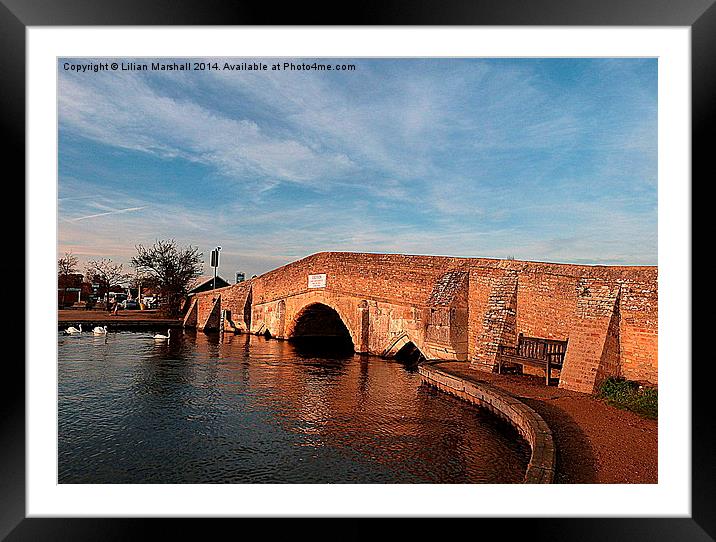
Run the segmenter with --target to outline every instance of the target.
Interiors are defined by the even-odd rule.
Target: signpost
[[[216,249],[212,250],[211,255],[211,260],[210,265],[214,268],[214,272],[213,289],[216,289],[217,269],[219,265],[219,252],[221,249],[220,245]]]

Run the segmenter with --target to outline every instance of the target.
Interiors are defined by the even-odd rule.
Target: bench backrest
[[[532,337],[527,337],[520,334],[518,340],[517,351],[517,355],[524,357],[535,359],[546,359],[549,357],[560,362],[566,352],[567,345],[567,341],[561,341]]]

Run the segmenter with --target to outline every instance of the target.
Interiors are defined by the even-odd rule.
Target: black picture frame
[[[239,1],[170,2],[77,0],[0,0],[0,120],[4,137],[0,152],[8,188],[13,180],[25,177],[25,92],[26,26],[138,25],[247,25],[318,24],[382,25],[681,26],[692,28],[692,176],[707,181],[712,152],[709,142],[714,131],[716,92],[716,0],[612,0],[597,2],[593,0],[487,1],[371,1],[339,6],[335,2],[293,3],[284,5]],[[692,516],[687,518],[580,518],[479,519],[514,537],[551,540],[716,540],[716,447],[714,443],[713,405],[708,363],[691,364],[691,352],[686,348],[682,362],[692,370]],[[147,535],[147,529],[161,521],[162,537],[187,536],[197,526],[206,537],[205,520],[166,521],[146,519],[25,518],[25,369],[12,355],[4,360],[4,384],[0,399],[0,538],[10,540],[124,540]],[[349,529],[305,526],[305,519],[303,526],[291,533],[316,538],[366,538],[376,531],[371,523],[361,522]],[[403,537],[429,533],[425,520],[410,520],[401,527]],[[444,535],[459,534],[452,525],[448,532],[440,521],[430,523]],[[12,313],[17,322],[17,310],[13,306]],[[25,317],[33,308],[25,307]]]

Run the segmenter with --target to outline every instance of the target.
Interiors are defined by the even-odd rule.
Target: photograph
[[[587,2],[583,0],[371,2],[354,5],[347,15],[323,4],[275,6],[238,1],[121,3],[98,0],[0,0],[0,102],[5,178],[24,182],[24,319],[6,330],[23,329],[24,363],[6,362],[0,469],[0,540],[142,540],[160,521],[164,538],[205,536],[207,520],[269,526],[274,537],[335,538],[322,520],[340,519],[350,541],[375,537],[374,519],[411,519],[407,538],[444,537],[446,523],[411,520],[463,519],[534,540],[714,540],[716,504],[710,363],[692,354],[704,291],[694,279],[693,244],[693,203],[712,168],[716,0]]]
[[[400,56],[82,57],[56,57],[57,164],[56,243],[57,484],[659,484],[659,170],[660,58],[653,56],[552,57]]]

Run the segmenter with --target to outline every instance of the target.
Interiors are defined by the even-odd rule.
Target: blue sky
[[[59,255],[71,250],[83,261],[104,256],[126,263],[135,252],[134,245],[165,237],[200,247],[206,258],[215,245],[222,245],[221,275],[232,279],[236,270],[251,276],[315,252],[335,250],[488,257],[589,264],[657,264],[657,60],[648,59],[316,59],[357,65],[354,72],[242,72],[228,71],[75,73],[61,69],[65,61],[59,60]]]

